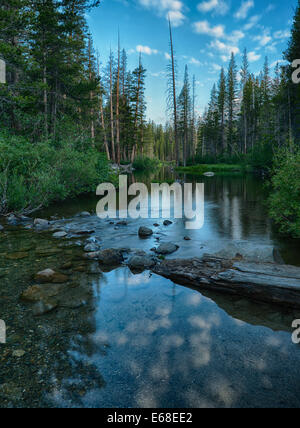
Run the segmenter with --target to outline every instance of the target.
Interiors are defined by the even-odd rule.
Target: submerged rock
[[[173,224],[173,222],[169,220],[166,220],[163,222],[164,226],[168,226]]]
[[[47,269],[45,270],[40,272],[35,275],[35,279],[37,282],[48,283],[58,283],[56,284],[68,282],[69,278],[65,275],[56,272],[51,269]]]
[[[172,254],[178,250],[179,246],[172,243],[163,243],[156,249],[157,254],[164,255]]]
[[[6,257],[6,259],[11,260],[21,260],[27,258],[29,255],[29,253],[25,252],[17,252],[15,253],[8,254],[4,257]]]
[[[34,316],[41,316],[51,312],[57,308],[58,307],[58,303],[53,301],[54,302],[48,301],[40,301],[33,306],[32,311]]]
[[[213,255],[217,257],[228,259],[243,260],[250,262],[265,263],[274,263],[278,261],[279,255],[278,251],[273,248],[275,247],[268,245],[254,245],[250,243],[244,242],[232,242]],[[280,263],[283,263],[282,258]]]
[[[145,227],[140,227],[138,233],[139,236],[142,237],[148,237],[152,235],[153,235],[153,233],[152,229]]]
[[[23,350],[15,350],[14,352],[13,350],[12,356],[18,358],[24,357],[23,356],[27,353]]]
[[[66,286],[59,284],[49,284],[47,285],[38,285],[32,286],[26,289],[21,295],[21,299],[28,302],[33,302],[48,301],[49,298],[55,297],[63,291],[65,290]]]

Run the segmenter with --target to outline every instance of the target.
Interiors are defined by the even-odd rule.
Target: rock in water
[[[63,238],[67,236],[67,233],[63,231],[60,231],[53,234],[54,239],[55,238]]]
[[[67,286],[66,285],[56,284],[50,284],[46,285],[38,285],[32,286],[25,290],[21,295],[21,299],[27,302],[33,302],[48,301],[49,298],[51,298],[55,297],[67,288]]]
[[[134,256],[129,260],[128,265],[132,270],[141,270],[148,269],[152,268],[155,264],[155,263],[154,259],[150,256],[146,256],[148,255],[144,256]]]
[[[51,269],[47,269],[45,270],[40,272],[36,274],[35,279],[37,282],[44,283],[63,283],[68,282],[68,277],[62,274],[56,272]]]
[[[112,249],[109,249],[101,251],[98,254],[98,259],[101,264],[111,266],[116,266],[120,264],[124,261],[124,258],[121,250]]]
[[[43,219],[40,219],[38,218],[34,220],[34,226],[49,226],[50,224],[51,223],[47,220]]]
[[[169,220],[165,220],[163,224],[165,225],[163,226],[168,226],[173,224],[173,222]]]
[[[32,311],[34,316],[41,316],[51,312],[58,307],[58,304],[56,302],[52,302],[48,301],[49,302],[40,301],[33,306]]]
[[[84,248],[84,251],[89,253],[93,253],[98,251],[100,250],[100,246],[98,244],[94,243],[89,243],[91,244],[87,244]]]
[[[254,245],[250,243],[246,242],[239,241],[235,241],[230,243],[219,251],[213,255],[217,257],[228,259],[242,259],[246,261],[252,262],[263,263],[275,263],[276,261],[274,247],[269,245]]]
[[[139,232],[138,230],[138,235],[141,237],[148,237],[152,235],[153,235],[153,233],[152,229],[145,227],[140,227]]]
[[[82,212],[76,215],[76,217],[87,218],[87,217],[91,217],[91,214],[89,212],[85,211],[83,212]]]
[[[172,243],[163,243],[156,249],[157,254],[164,255],[172,254],[178,250],[179,246]]]

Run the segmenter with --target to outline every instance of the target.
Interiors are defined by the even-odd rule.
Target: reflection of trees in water
[[[270,237],[271,227],[271,223],[267,217],[267,211],[264,204],[265,200],[265,192],[261,183],[252,176],[239,177],[217,176],[212,180],[205,179],[205,193],[206,201],[217,202],[219,206],[212,219],[218,226],[221,233],[237,240],[241,239],[245,239],[260,233],[266,237]]]

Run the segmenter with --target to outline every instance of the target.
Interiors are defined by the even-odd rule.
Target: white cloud
[[[239,10],[236,12],[235,17],[240,20],[241,19],[246,19],[250,10],[254,7],[254,1],[252,0],[245,0],[247,1],[243,1],[241,5]]]
[[[254,40],[259,42],[260,46],[264,47],[269,44],[272,40],[272,38],[267,30],[263,34],[258,36],[254,37]]]
[[[238,42],[245,37],[245,35],[242,31],[238,30],[237,30],[235,31],[234,31],[229,35],[225,38],[229,41],[234,44],[240,43]]]
[[[178,10],[170,10],[168,14],[168,18],[169,18],[173,25],[173,26],[177,27],[181,26],[184,22],[186,18],[182,12]]]
[[[255,62],[261,59],[261,55],[256,53],[255,51],[252,51],[248,53],[248,58],[249,62]]]
[[[292,35],[291,34],[290,30],[284,30],[282,31],[278,31],[274,33],[274,38],[277,39],[283,39],[288,38]]]
[[[201,12],[205,13],[209,12],[213,12],[218,15],[226,15],[229,10],[229,7],[227,3],[223,0],[208,0],[202,2],[198,4],[197,9]]]
[[[136,48],[136,50],[137,52],[142,53],[148,55],[153,55],[153,54],[155,55],[159,53],[158,50],[154,49],[149,48],[151,47],[139,45]]]
[[[195,58],[193,57],[192,57],[189,62],[189,63],[193,65],[200,66],[201,64],[201,62]]]
[[[270,66],[272,68],[276,67],[278,63],[279,65],[281,64],[286,64],[288,63],[284,60],[279,59],[279,60],[273,62]]]
[[[171,55],[169,53],[165,53],[164,55],[166,60],[171,60]]]
[[[248,22],[244,27],[245,30],[247,31],[251,29],[256,26],[259,21],[261,20],[262,16],[260,15],[255,15],[251,17]]]
[[[218,40],[214,40],[216,41],[211,42],[210,47],[215,49],[222,53],[223,54],[221,57],[222,59],[226,61],[231,55],[233,52],[235,55],[237,54],[241,51],[240,50],[237,46],[230,45],[225,43]]]
[[[186,19],[184,12],[185,7],[183,2],[180,0],[138,0],[139,4],[145,8],[154,10],[159,16],[164,16],[168,19],[169,17],[174,26],[179,26],[183,24]]]
[[[206,21],[200,21],[193,24],[195,32],[199,34],[205,34],[212,37],[221,38],[225,37],[225,27],[222,25],[215,26],[213,27]]]

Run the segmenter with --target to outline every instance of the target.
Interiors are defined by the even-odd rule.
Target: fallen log
[[[153,272],[171,280],[179,284],[193,287],[199,290],[211,290],[243,296],[259,301],[270,303],[274,303],[293,308],[300,308],[300,268],[286,265],[255,263],[231,260],[208,256],[204,256],[202,259],[178,260],[166,260],[160,264],[155,266]]]

